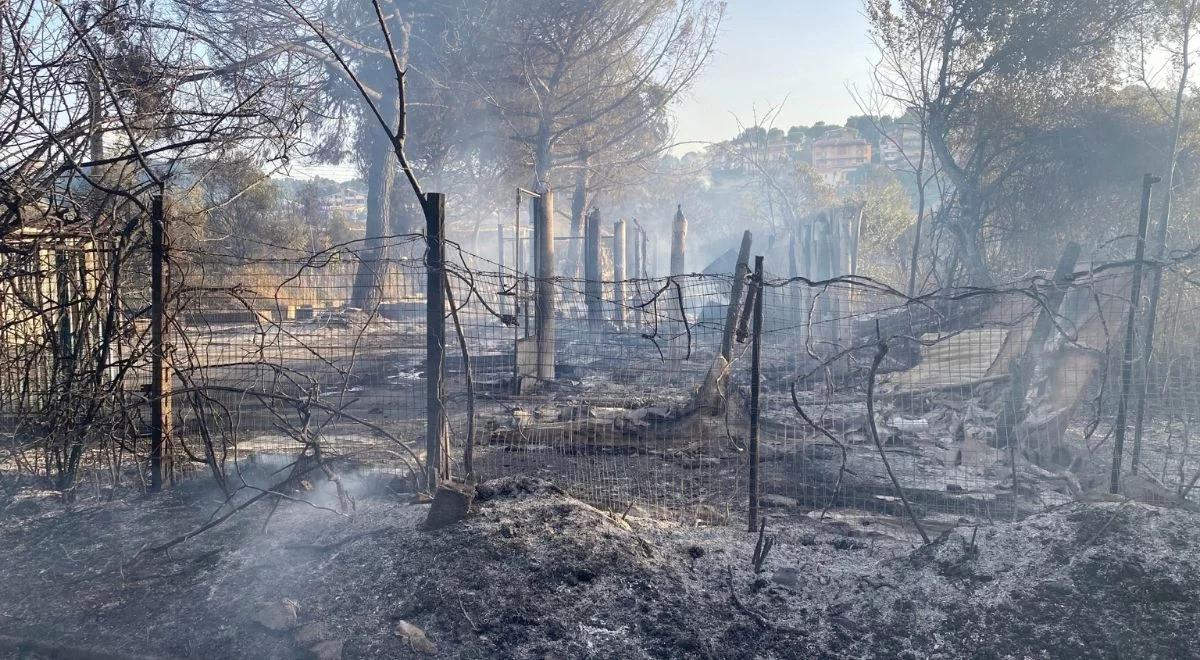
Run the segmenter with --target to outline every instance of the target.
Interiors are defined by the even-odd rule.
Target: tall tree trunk
[[[385,237],[392,229],[393,188],[402,159],[402,144],[393,144],[388,137],[388,130],[402,141],[405,134],[403,101],[404,97],[403,81],[382,78],[387,75],[382,69],[375,73],[382,79],[365,81],[375,89],[388,90],[377,104],[378,118],[374,118],[365,113],[361,119],[369,125],[367,150],[367,213],[365,239],[359,251],[360,262],[353,286],[350,306],[370,310],[375,309],[382,300],[385,269],[388,257]],[[408,66],[409,25],[395,13],[392,18],[397,23],[392,29],[397,38],[393,59],[401,70]]]
[[[918,162],[913,172],[917,189],[918,205],[914,230],[913,243],[909,265],[907,296],[912,297],[917,295],[921,238],[925,214],[926,196],[924,172],[927,144],[927,128],[923,121],[920,133],[921,145]]]
[[[987,287],[993,285],[993,279],[987,265],[983,254],[981,233],[978,222],[972,216],[972,211],[968,208],[963,208],[964,216],[959,218],[949,226],[955,239],[958,260],[964,269],[969,285],[979,287]]]
[[[959,260],[967,271],[971,285],[987,287],[994,282],[984,258],[981,229],[983,216],[980,185],[977,174],[962,169],[949,145],[949,130],[946,119],[941,113],[931,111],[928,117],[930,146],[958,193],[957,201],[958,217],[951,220],[950,228],[956,240]]]
[[[535,139],[533,159],[534,171],[533,191],[540,194],[551,188],[549,178],[552,167],[552,154],[551,125],[548,119],[544,118],[540,121],[538,131]]]
[[[425,231],[425,217],[421,205],[408,186],[403,184],[400,173],[393,173],[393,182],[390,188],[390,203],[388,207],[389,220],[385,227],[386,235],[419,234]]]
[[[583,239],[587,200],[587,188],[590,177],[590,172],[587,155],[582,155],[579,164],[579,168],[576,174],[575,188],[572,196],[570,234],[569,249],[564,275],[570,277],[577,277],[579,273],[580,249]]]
[[[359,251],[359,264],[353,286],[350,306],[362,309],[374,309],[382,299],[383,270],[385,266],[386,248],[383,238],[390,227],[392,192],[396,174],[395,157],[390,143],[381,129],[373,128],[371,132],[372,140],[368,150],[366,235]]]

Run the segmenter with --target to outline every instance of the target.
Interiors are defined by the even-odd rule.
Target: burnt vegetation
[[[716,0],[165,0],[12,0],[0,3],[0,548],[0,655],[16,657],[1190,657],[1200,641],[1196,507],[1200,446],[1190,433],[1200,415],[1199,127],[1193,70],[1200,16],[1197,0],[865,0],[859,14],[873,56],[847,94],[860,110],[841,125],[781,126],[786,106],[759,109],[727,139],[683,143],[676,119],[720,52],[729,6]]]

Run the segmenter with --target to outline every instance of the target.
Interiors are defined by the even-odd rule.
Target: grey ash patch
[[[481,658],[1102,657],[1191,657],[1196,653],[1200,615],[1200,521],[1194,513],[1133,503],[1074,504],[1015,523],[949,529],[928,547],[918,547],[899,525],[836,513],[836,524],[773,511],[766,531],[777,540],[760,574],[750,566],[755,537],[740,529],[686,525],[598,510],[537,479],[503,479],[485,483],[474,513],[464,521],[432,532],[421,529],[428,509],[365,487],[353,516],[345,518],[296,503],[283,503],[264,532],[265,508],[254,508],[167,554],[127,563],[139,548],[195,528],[213,512],[212,497],[189,492],[68,507],[44,501],[5,520],[0,536],[6,555],[0,571],[0,633],[138,656],[295,658],[340,649],[345,658],[414,657],[416,650],[394,632],[400,620],[422,629],[441,657]],[[265,612],[295,603],[296,616],[267,627]]]

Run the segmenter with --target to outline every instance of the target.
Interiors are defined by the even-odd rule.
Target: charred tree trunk
[[[989,270],[983,253],[981,232],[982,218],[982,210],[977,202],[964,200],[959,206],[959,217],[949,224],[957,249],[957,257],[966,271],[968,282],[971,286],[986,287],[993,285],[993,279]]]
[[[734,327],[737,321],[745,280],[749,272],[749,257],[753,239],[750,231],[746,230],[743,234],[734,273],[726,315],[725,325],[723,330],[720,354],[727,362],[732,359],[732,350]]]
[[[984,257],[981,231],[984,214],[983,209],[980,175],[961,166],[949,142],[950,130],[944,109],[939,111],[931,111],[927,119],[929,126],[928,137],[931,149],[958,192],[957,218],[952,218],[948,224],[957,245],[957,257],[967,272],[970,285],[985,287],[994,283]]]

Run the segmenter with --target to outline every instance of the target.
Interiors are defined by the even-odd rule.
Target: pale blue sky
[[[846,88],[847,84],[866,88],[873,49],[868,38],[868,26],[859,0],[730,0],[714,58],[677,109],[677,141],[712,141],[726,139],[736,133],[739,119],[745,126],[753,123],[756,109],[760,115],[782,103],[783,108],[774,125],[785,129],[794,124],[811,124],[819,120],[837,124],[859,112]]]

